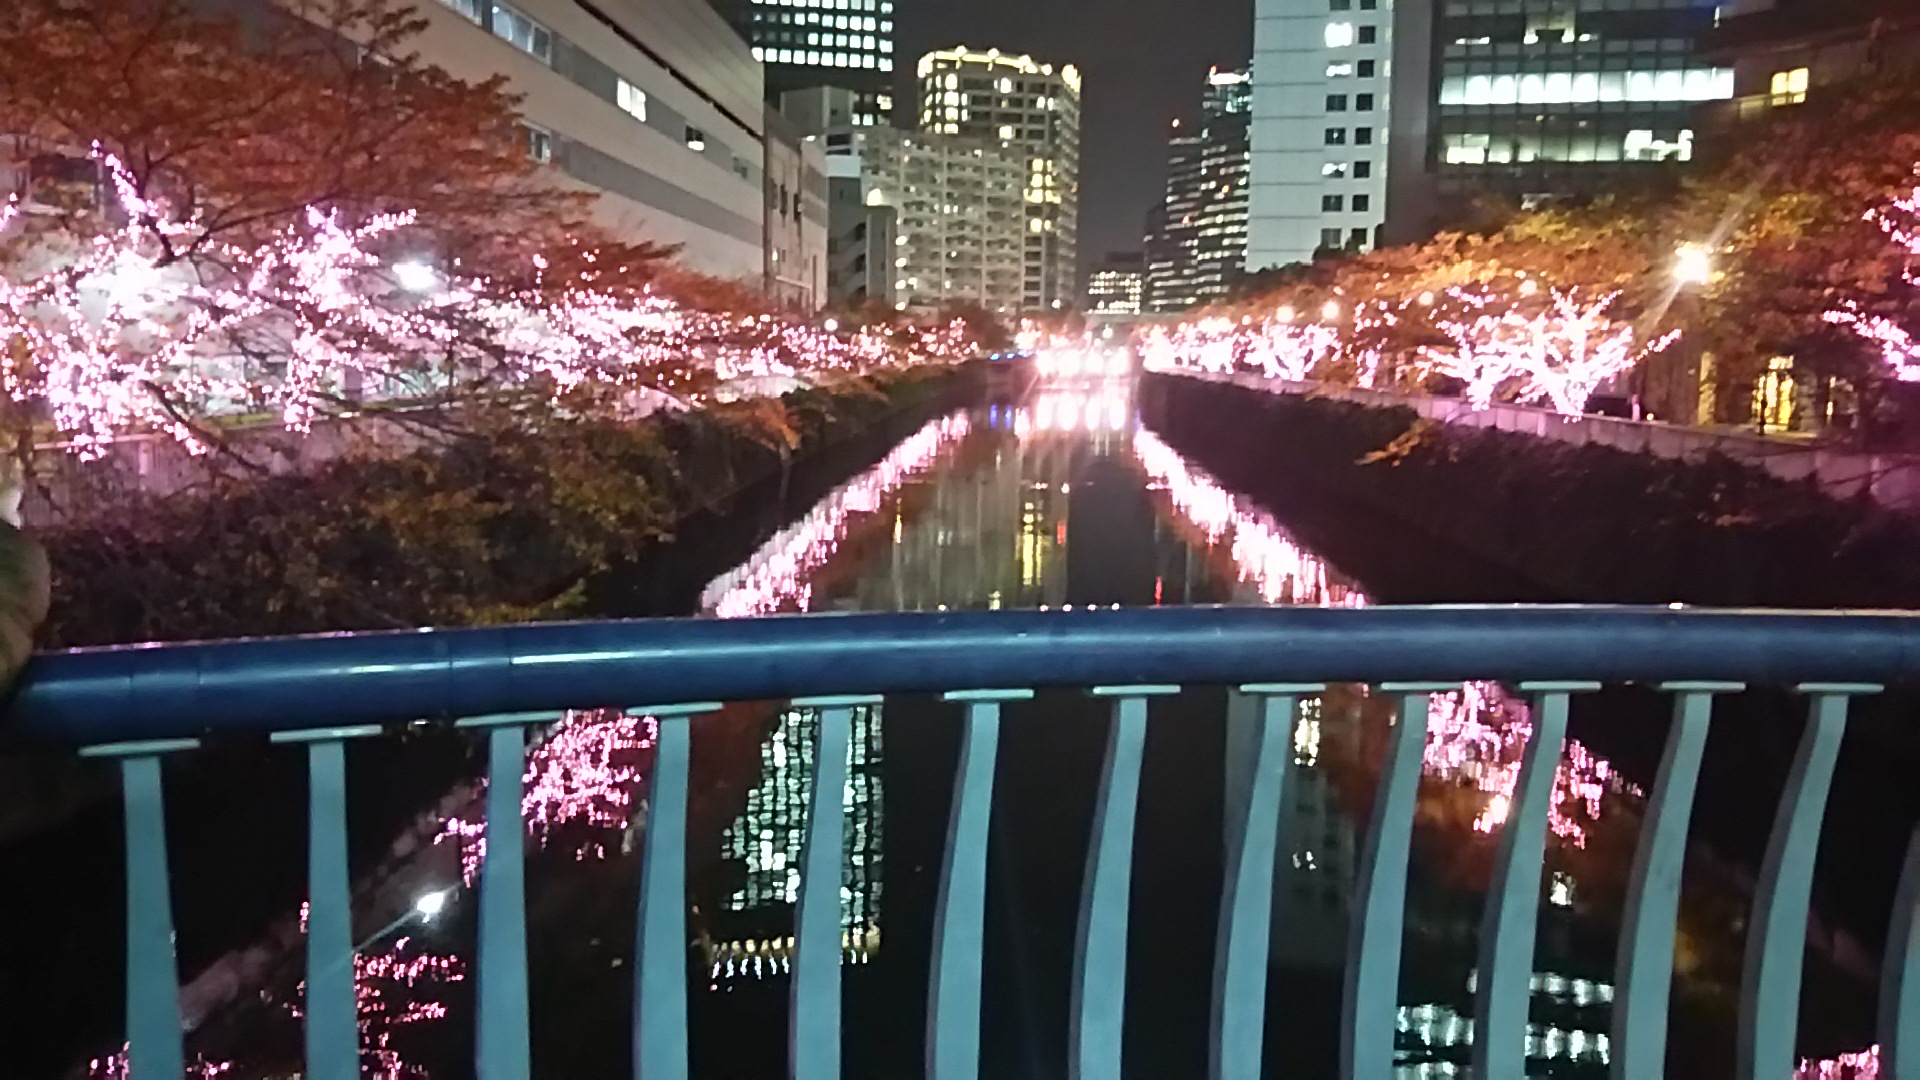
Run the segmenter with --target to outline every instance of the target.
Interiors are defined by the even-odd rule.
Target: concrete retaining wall
[[[1328,398],[1369,406],[1407,408],[1434,422],[1489,428],[1577,444],[1598,444],[1630,452],[1685,460],[1715,454],[1756,466],[1785,481],[1812,480],[1832,498],[1850,500],[1865,496],[1888,509],[1920,513],[1920,456],[1860,453],[1822,448],[1803,442],[1739,432],[1687,427],[1593,415],[1572,418],[1547,409],[1501,404],[1474,410],[1462,400],[1272,380],[1249,374],[1221,376],[1181,372],[1183,376],[1227,383],[1256,391]]]

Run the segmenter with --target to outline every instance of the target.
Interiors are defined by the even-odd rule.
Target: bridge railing
[[[1230,686],[1254,708],[1253,762],[1230,849],[1218,930],[1211,1075],[1218,1080],[1259,1077],[1274,880],[1296,704],[1331,683],[1364,683],[1398,700],[1398,711],[1360,860],[1344,995],[1341,1076],[1379,1080],[1391,1076],[1408,861],[1430,695],[1473,681],[1506,681],[1534,698],[1534,721],[1497,853],[1480,939],[1473,1042],[1474,1076],[1522,1077],[1545,834],[1572,695],[1627,681],[1670,693],[1676,711],[1634,862],[1618,957],[1612,1073],[1641,1080],[1663,1074],[1682,857],[1714,697],[1749,685],[1792,686],[1807,696],[1811,715],[1775,815],[1748,935],[1739,1028],[1739,1076],[1779,1080],[1791,1074],[1814,853],[1851,699],[1920,675],[1920,616],[1567,607],[1563,608],[1176,609],[827,616],[561,624],[103,649],[41,656],[32,663],[6,723],[12,742],[65,745],[119,762],[125,797],[129,1069],[134,1080],[182,1077],[183,1046],[159,760],[210,735],[263,732],[307,747],[311,777],[305,1076],[335,1080],[359,1075],[347,861],[344,740],[426,718],[484,730],[489,748],[484,861],[480,872],[476,1068],[491,1080],[528,1076],[530,1068],[521,781],[528,729],[570,709],[621,703],[659,719],[637,915],[633,1058],[643,1080],[687,1077],[686,828],[692,727],[725,700],[786,700],[821,710],[796,916],[789,1037],[796,1080],[839,1077],[842,807],[852,712],[888,693],[940,693],[965,715],[935,926],[927,1030],[928,1075],[936,1080],[978,1078],[988,828],[1001,706],[1041,687],[1082,687],[1113,706],[1084,882],[1073,983],[1070,1075],[1079,1080],[1119,1080],[1135,804],[1151,702],[1193,686]],[[1910,856],[1901,878],[1881,997],[1882,1065],[1905,1077],[1920,1025],[1920,941],[1913,934],[1920,859]]]

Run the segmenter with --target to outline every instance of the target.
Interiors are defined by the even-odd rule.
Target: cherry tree
[[[1520,401],[1542,401],[1564,415],[1581,415],[1594,392],[1608,380],[1635,367],[1641,360],[1670,346],[1680,336],[1677,330],[1643,344],[1633,326],[1615,319],[1611,312],[1618,292],[1592,298],[1575,289],[1550,289],[1542,296],[1537,287],[1512,303],[1483,293],[1458,292],[1455,297],[1470,310],[1465,317],[1440,321],[1437,325],[1455,341],[1454,353],[1429,352],[1437,367],[1469,383],[1469,398],[1478,408],[1490,403],[1496,390],[1516,377],[1525,380],[1515,394]]]
[[[1878,312],[1869,312],[1856,302],[1848,301],[1824,313],[1823,319],[1828,323],[1844,326],[1878,350],[1889,371],[1897,381],[1920,382],[1920,337],[1910,330],[1906,321]],[[1909,259],[1920,256],[1920,187],[1915,187],[1904,196],[1891,200],[1887,206],[1873,208],[1866,215]],[[1900,298],[1911,302],[1913,289],[1920,288],[1920,277],[1910,263],[1900,278],[1908,295]]]

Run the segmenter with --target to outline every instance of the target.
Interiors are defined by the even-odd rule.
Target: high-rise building
[[[763,81],[760,66],[703,0],[651,0],[644,4],[581,5],[560,0],[445,0],[416,8],[426,25],[414,45],[423,59],[463,79],[477,81],[502,76],[520,96],[530,155],[598,195],[593,216],[608,229],[632,238],[681,245],[681,257],[693,270],[733,279],[760,278],[765,268]]]
[[[1320,250],[1368,250],[1385,215],[1389,61],[1395,38],[1394,0],[1256,0],[1256,24],[1252,72],[1251,185],[1247,270],[1308,261]],[[1450,7],[1485,6],[1490,14],[1528,0],[1397,0],[1403,7],[1442,2]],[[1412,88],[1395,71],[1394,83]]]
[[[1920,7],[1907,0],[1852,0],[1843,4],[1810,0],[1744,0],[1722,9],[1716,28],[1702,38],[1702,55],[1707,61],[1734,69],[1734,100],[1705,106],[1705,137],[1738,138],[1738,123],[1805,103],[1811,97],[1845,93],[1848,82],[1894,68],[1920,66]]]
[[[841,87],[857,92],[853,123],[864,125],[888,122],[893,110],[892,93],[894,62],[894,0],[714,0],[715,4],[751,47],[753,58],[764,63],[769,94],[821,86]]]
[[[1109,254],[1089,279],[1086,295],[1088,313],[1096,315],[1139,315],[1145,310],[1146,259],[1141,253]]]
[[[1024,263],[1018,308],[1023,311],[1046,312],[1076,306],[1081,76],[1075,66],[1038,63],[1029,56],[957,48],[926,53],[918,62],[919,125],[927,133],[970,136],[999,143],[1023,158],[1023,180],[1018,186],[1025,205]]]
[[[1481,0],[1400,0],[1393,32],[1393,100],[1387,241],[1420,239],[1458,217],[1476,196],[1493,191],[1525,204],[1602,191],[1694,154],[1695,116],[1702,103],[1730,99],[1735,91],[1734,71],[1701,58],[1697,47],[1715,23],[1715,5],[1699,0]]]
[[[953,303],[974,303],[997,315],[1009,316],[1021,309],[1025,214],[1022,185],[1028,176],[1026,156],[996,141],[943,133],[905,132],[883,126],[832,130],[824,136],[830,171],[843,176],[857,163],[867,205],[892,207],[895,212],[894,301],[897,307],[935,308]]]
[[[1147,306],[1153,312],[1179,312],[1224,298],[1244,268],[1247,259],[1249,191],[1248,187],[1251,81],[1247,71],[1210,71],[1198,124],[1176,125],[1170,142],[1164,213],[1157,233],[1149,237]]]

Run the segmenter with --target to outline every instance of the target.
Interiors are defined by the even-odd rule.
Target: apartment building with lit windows
[[[1246,268],[1252,271],[1311,260],[1320,251],[1371,249],[1386,209],[1386,150],[1395,0],[1256,0],[1252,73],[1250,187]],[[1431,0],[1396,0],[1402,5]]]
[[[1164,210],[1148,239],[1147,310],[1159,313],[1181,312],[1223,299],[1243,271],[1248,251],[1250,76],[1246,71],[1224,71],[1210,70],[1203,92],[1201,115],[1197,123],[1175,122],[1170,141]]]
[[[414,45],[423,59],[472,82],[503,74],[522,101],[530,155],[559,171],[567,181],[599,195],[593,212],[603,226],[629,238],[679,245],[681,259],[690,269],[725,278],[759,281],[766,271],[764,88],[761,67],[727,23],[703,0],[422,0],[416,6],[428,25]]]
[[[889,124],[893,111],[895,25],[893,0],[713,0],[725,18],[750,45],[753,58],[765,65],[767,90],[772,95],[818,87],[836,87],[856,92],[855,125]]]
[[[1620,186],[1695,155],[1696,117],[1703,104],[1734,97],[1733,69],[1703,56],[1699,46],[1715,24],[1716,5],[1698,0],[1427,0],[1400,0],[1395,36],[1393,126],[1387,240],[1419,239],[1455,220],[1474,196],[1491,191],[1523,204],[1590,195]]]
[[[995,315],[1010,316],[1021,310],[1027,212],[1022,199],[1028,164],[1024,155],[993,140],[935,132],[907,132],[883,126],[839,128],[823,135],[830,173],[838,177],[858,172],[867,205],[894,208],[893,296],[896,307],[936,310],[951,304],[975,303]]]
[[[1089,278],[1086,296],[1087,312],[1093,315],[1139,315],[1145,311],[1147,264],[1142,253],[1120,253],[1107,256]]]
[[[1023,271],[1018,309],[1029,312],[1052,312],[1078,306],[1077,248],[1080,138],[1081,78],[1075,66],[1037,62],[1032,57],[993,50],[977,51],[962,47],[928,53],[918,61],[919,126],[924,133],[971,137],[996,143],[1022,158],[1025,174],[1016,187],[1024,203]]]

